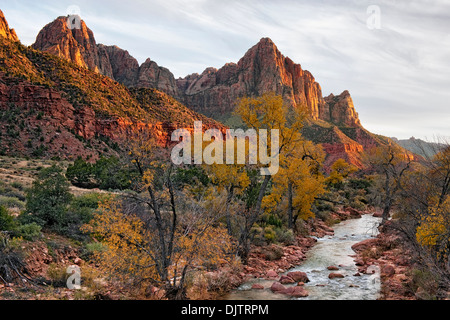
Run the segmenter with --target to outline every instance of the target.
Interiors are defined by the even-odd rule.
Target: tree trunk
[[[226,221],[228,233],[231,237],[232,235],[232,231],[231,216],[229,210],[230,205],[234,194],[234,188],[235,187],[231,186],[228,191],[228,194],[226,202]]]
[[[172,286],[167,286],[163,289],[165,289],[165,297],[169,300],[175,301],[176,300],[181,301],[188,300],[187,297],[187,293],[185,288],[184,287]]]
[[[262,201],[264,197],[269,183],[271,179],[271,176],[265,176],[264,182],[261,186],[258,198],[256,204],[255,208],[246,222],[244,228],[241,232],[239,243],[238,254],[242,261],[242,263],[246,265],[248,262],[248,258],[250,251],[250,231],[252,227],[259,217],[261,212]]]
[[[294,228],[293,209],[293,186],[291,182],[289,182],[288,187],[288,227],[289,229],[293,229]]]
[[[381,225],[383,225],[389,220],[392,204],[393,198],[392,200],[391,180],[388,172],[386,172],[385,188],[385,192],[384,207],[382,217],[382,221]]]
[[[243,265],[247,265],[250,252],[250,243],[249,239],[250,237],[250,233],[247,227],[247,222],[246,225],[242,231],[241,230],[241,235],[239,240],[238,255],[241,259],[241,261]]]
[[[383,225],[388,221],[390,217],[390,213],[392,206],[392,199],[388,199],[390,200],[386,200],[383,211],[382,218],[382,222],[381,224]]]

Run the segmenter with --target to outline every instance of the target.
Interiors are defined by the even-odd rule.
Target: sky
[[[371,132],[401,139],[415,137],[431,141],[438,137],[450,137],[450,0],[146,0],[110,1],[100,0],[52,0],[0,0],[0,6],[11,28],[15,29],[22,43],[30,46],[42,28],[57,17],[77,12],[94,33],[97,43],[116,45],[127,50],[142,64],[147,57],[172,71],[176,78],[200,72],[209,67],[219,68],[229,62],[236,62],[263,37],[271,38],[283,54],[310,71],[321,86],[324,96],[349,90],[363,126]]]

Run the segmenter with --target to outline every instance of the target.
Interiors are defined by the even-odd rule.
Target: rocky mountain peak
[[[14,41],[19,41],[19,40],[14,30],[15,29],[10,29],[7,21],[2,11],[0,9],[0,36],[8,39]]]
[[[186,78],[177,80],[177,84],[180,91],[180,96],[185,104],[197,111],[213,117],[225,117],[233,112],[237,98],[245,96],[257,96],[269,92],[273,92],[284,97],[285,101],[294,107],[303,106],[307,107],[314,119],[319,119],[324,111],[325,105],[320,86],[309,72],[302,69],[300,65],[282,55],[273,41],[269,38],[262,38],[258,43],[248,50],[238,63],[228,63],[218,70],[210,67],[200,75],[193,74]]]
[[[87,26],[82,19],[76,28],[69,28],[69,17],[65,17],[61,16],[45,26],[39,33],[33,46],[34,49],[44,51],[68,60],[82,67],[84,67],[97,72],[100,72],[100,65],[96,41],[93,33]]]
[[[324,99],[326,103],[329,112],[329,116],[328,121],[336,124],[351,127],[357,127],[361,126],[361,124],[358,113],[357,113],[354,105],[353,100],[349,92],[346,90],[337,96],[331,94]]]
[[[137,60],[129,54],[129,52],[116,46],[106,46],[101,44],[97,44],[93,32],[89,29],[84,21],[80,19],[79,25],[75,24],[76,28],[71,28],[68,22],[68,17],[59,17],[44,27],[39,33],[33,46],[33,48],[64,58],[76,64],[107,76],[129,87],[141,87],[158,89],[170,95],[177,97],[178,94],[174,76],[168,69],[160,67],[154,62],[148,59],[140,66]]]
[[[275,54],[281,54],[278,49],[276,45],[271,39],[267,37],[262,37],[259,42],[251,49],[249,50],[255,49],[259,50],[261,52],[272,52]]]

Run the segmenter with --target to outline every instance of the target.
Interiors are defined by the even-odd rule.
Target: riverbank
[[[391,219],[382,229],[379,235],[374,239],[361,242],[352,248],[356,251],[355,260],[361,273],[368,273],[375,266],[381,270],[381,296],[379,300],[436,300],[439,295],[439,299],[450,299],[450,291],[445,291],[445,288],[440,287],[438,278],[428,271],[417,257],[417,253],[407,246],[407,240],[403,239],[402,235],[390,226],[395,225],[396,221]]]
[[[354,257],[360,273],[370,273],[374,266],[381,270],[381,296],[379,300],[416,300],[421,298],[420,293],[414,286],[413,273],[413,269],[414,261],[412,261],[413,254],[409,250],[404,244],[401,236],[392,229],[388,227],[383,229],[377,237],[357,244],[352,248],[356,253]]]

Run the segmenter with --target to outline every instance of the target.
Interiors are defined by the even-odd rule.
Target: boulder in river
[[[271,291],[275,293],[284,293],[284,292],[286,289],[286,287],[282,285],[282,284],[278,282],[274,282],[271,287]]]
[[[288,276],[285,275],[281,276],[281,277],[279,281],[282,284],[292,284],[296,282],[295,280]]]
[[[283,293],[292,297],[308,297],[309,295],[309,294],[303,287],[299,286],[293,286],[295,287],[290,287],[286,289]]]
[[[334,266],[329,266],[327,269],[327,270],[332,271],[337,271],[340,269],[338,267]]]
[[[266,278],[271,279],[276,278],[278,277],[278,273],[277,272],[273,270],[269,270],[266,274]]]
[[[337,273],[330,273],[329,275],[329,279],[344,278],[345,276],[343,274]]]
[[[297,271],[293,272],[290,272],[286,275],[291,278],[296,282],[301,282],[306,283],[310,282],[310,281],[306,273],[304,272]]]

